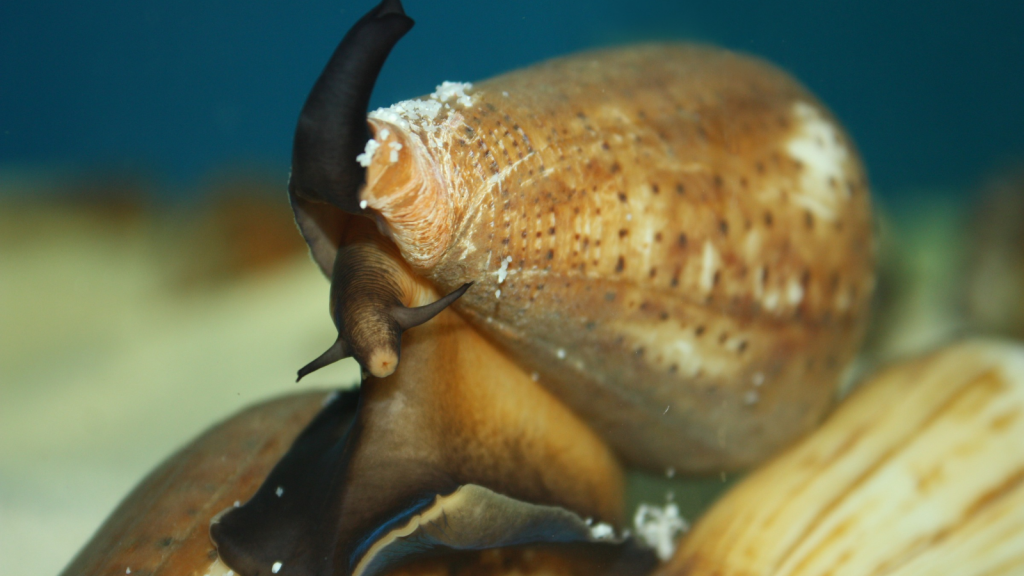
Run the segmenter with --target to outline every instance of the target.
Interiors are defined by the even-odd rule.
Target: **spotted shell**
[[[857,151],[835,118],[796,80],[762,60],[706,46],[667,44],[598,51],[557,59],[473,85],[443,85],[432,95],[372,112],[367,182],[359,197],[410,266],[445,292],[468,282],[476,282],[455,308],[593,425],[629,464],[707,472],[751,466],[815,425],[833,402],[837,385],[859,345],[874,281],[869,189]]]

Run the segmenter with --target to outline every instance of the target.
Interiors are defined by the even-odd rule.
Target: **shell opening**
[[[408,128],[408,123],[398,124],[371,118],[369,122],[373,133],[373,141],[377,143],[367,168],[367,182],[359,197],[374,214],[382,234],[393,240],[400,250],[404,259],[417,271],[428,270],[439,261],[453,238],[455,217],[448,186],[423,140]]]

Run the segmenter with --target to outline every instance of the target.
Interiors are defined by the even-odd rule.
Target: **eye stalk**
[[[399,363],[402,333],[406,330],[427,322],[464,294],[472,283],[466,283],[440,299],[431,286],[412,271],[392,242],[379,233],[374,222],[367,218],[349,216],[339,242],[331,274],[330,309],[332,318],[338,331],[338,338],[329,349],[298,371],[298,380],[310,373],[349,356],[354,357],[368,374],[381,378],[391,375]]]
[[[332,286],[332,315],[339,332],[338,338],[332,346],[320,356],[299,370],[297,381],[316,370],[353,355],[363,368],[375,377],[383,378],[391,375],[397,367],[400,358],[401,336],[404,331],[427,322],[464,294],[473,283],[467,283],[443,297],[429,304],[417,307],[408,307],[402,304],[399,295],[389,286],[382,290],[351,290],[354,286],[371,279],[379,281],[384,277],[376,276],[380,271],[371,267],[357,272],[341,275],[341,282],[336,279]],[[341,250],[339,256],[349,251]]]

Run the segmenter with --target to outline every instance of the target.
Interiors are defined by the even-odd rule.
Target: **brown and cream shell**
[[[744,480],[712,508],[686,537],[673,560],[658,572],[661,576],[747,576],[872,575],[901,576],[940,574],[1024,574],[1024,346],[1007,342],[975,340],[960,343],[881,371],[854,393],[820,429]]]
[[[455,306],[458,311],[576,410],[633,465],[705,472],[740,468],[755,463],[817,423],[834,398],[836,386],[858,346],[874,281],[869,192],[856,150],[832,115],[793,79],[763,61],[705,46],[653,45],[581,54],[556,60],[470,86],[441,86],[436,94],[370,113],[374,146],[359,199],[411,269],[447,293],[471,281],[475,285]]]

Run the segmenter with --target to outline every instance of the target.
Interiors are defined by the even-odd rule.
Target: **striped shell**
[[[739,484],[700,519],[671,562],[656,574],[660,576],[784,576],[839,575],[920,576],[938,574],[969,576],[1024,573],[1024,393],[1024,347],[1020,343],[974,340],[952,345],[921,358],[898,363],[876,374],[849,398],[822,427]]]

